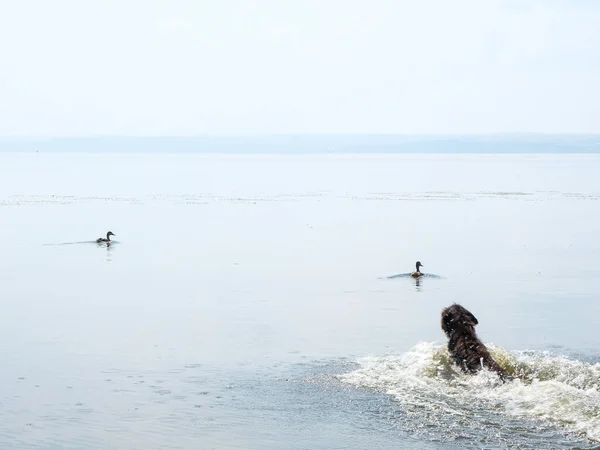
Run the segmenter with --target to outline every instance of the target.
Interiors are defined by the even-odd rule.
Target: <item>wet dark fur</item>
[[[448,350],[454,362],[466,373],[475,373],[484,367],[497,373],[503,380],[511,378],[508,374],[492,357],[486,347],[478,338],[475,331],[475,326],[479,323],[474,315],[462,306],[457,304],[453,304],[442,311],[441,327],[449,339],[448,344]]]

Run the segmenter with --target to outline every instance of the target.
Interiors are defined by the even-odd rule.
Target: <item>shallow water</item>
[[[600,157],[591,155],[299,156],[252,156],[37,154],[0,153],[0,303],[0,353],[4,359],[0,377],[0,442],[2,448],[73,449],[136,448],[300,449],[369,448],[593,448],[600,445],[600,344],[597,331],[600,314],[599,239]],[[477,315],[479,337],[492,348],[496,357],[522,377],[516,382],[501,386],[488,373],[469,378],[455,373],[448,362],[439,321],[441,308],[458,301]],[[418,258],[428,276],[416,280],[402,275],[412,271]],[[117,242],[109,247],[92,242],[111,229]]]

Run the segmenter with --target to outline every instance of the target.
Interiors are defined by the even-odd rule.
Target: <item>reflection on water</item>
[[[77,241],[75,242],[66,242],[55,244],[41,244],[44,246],[61,246],[83,244],[95,244],[97,248],[101,248],[106,249],[106,255],[105,262],[111,262],[113,261],[112,257],[115,246],[119,244],[119,241],[100,242],[96,241]]]
[[[433,274],[428,274],[424,273],[419,277],[414,277],[409,273],[405,273],[401,274],[397,274],[385,277],[385,279],[397,279],[402,278],[409,279],[413,280],[416,291],[420,292],[422,284],[425,279],[442,279],[443,277]]]
[[[106,242],[105,245],[101,245],[104,243],[101,243],[97,244],[101,247],[105,247],[106,249],[106,257],[105,261],[110,264],[113,260],[112,258],[114,247],[115,249],[115,242]]]

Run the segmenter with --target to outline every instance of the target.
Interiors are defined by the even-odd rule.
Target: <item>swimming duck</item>
[[[423,275],[424,274],[420,272],[420,267],[424,267],[419,260],[416,263],[416,271],[410,274],[411,277],[417,278]]]
[[[105,238],[98,238],[96,241],[96,243],[108,242],[112,242],[110,239],[110,235],[115,236],[115,234],[110,231],[109,230]]]

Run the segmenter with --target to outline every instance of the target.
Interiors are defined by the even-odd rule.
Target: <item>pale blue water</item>
[[[15,449],[180,449],[565,448],[593,448],[600,445],[600,300],[599,229],[600,155],[268,156],[20,154],[1,153],[0,158],[0,356],[0,447]],[[479,336],[503,359],[520,369],[527,379],[499,387],[488,375],[439,377],[438,367],[449,369],[439,322],[441,308],[458,301],[477,315]],[[432,276],[419,280],[392,276],[412,271],[418,258]],[[109,248],[89,242],[111,230],[117,242]]]

